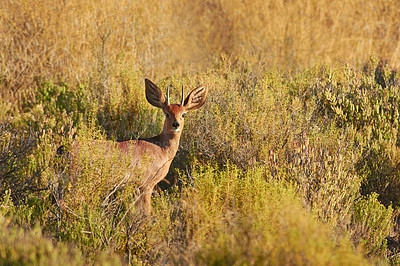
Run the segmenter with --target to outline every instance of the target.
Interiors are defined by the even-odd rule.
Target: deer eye
[[[167,113],[165,113],[166,118],[170,118],[170,115]]]
[[[186,114],[187,113],[183,113],[182,116],[182,118],[184,118]]]

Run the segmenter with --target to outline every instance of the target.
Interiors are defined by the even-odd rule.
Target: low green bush
[[[60,264],[67,265],[85,265],[88,263],[95,263],[99,265],[122,265],[122,260],[119,256],[107,254],[107,252],[101,252],[97,253],[95,258],[86,257],[82,255],[81,251],[74,246],[66,243],[59,242],[55,243],[47,236],[42,233],[42,228],[36,223],[44,216],[39,216],[41,204],[21,205],[15,206],[10,199],[11,192],[7,191],[0,203],[0,264],[5,265],[56,265]]]
[[[386,245],[386,241],[385,239],[389,234],[393,226],[392,221],[392,216],[393,210],[390,206],[387,208],[378,201],[378,194],[374,193],[368,196],[365,196],[356,201],[354,208],[354,213],[352,217],[352,227],[355,232],[352,237],[363,243],[360,244],[364,245],[370,254],[377,253],[385,253]]]
[[[263,262],[293,264],[348,264],[349,260],[361,264],[368,263],[361,254],[369,254],[371,262],[386,256],[385,238],[389,233],[394,208],[398,206],[398,130],[397,115],[400,104],[396,95],[399,86],[397,74],[372,61],[362,70],[353,70],[346,66],[340,67],[317,66],[299,73],[288,73],[249,66],[246,62],[224,58],[211,71],[179,77],[169,77],[156,83],[162,88],[171,85],[171,99],[180,99],[180,85],[191,89],[205,82],[210,90],[206,104],[199,110],[188,114],[179,149],[168,176],[169,183],[179,185],[153,195],[153,214],[148,221],[139,221],[134,212],[135,184],[115,188],[124,178],[129,163],[112,154],[106,155],[95,143],[111,143],[116,140],[153,136],[159,133],[163,122],[162,112],[146,103],[141,71],[122,69],[104,82],[92,78],[83,85],[72,86],[65,83],[39,82],[35,100],[24,106],[24,113],[15,115],[9,125],[19,133],[1,135],[2,156],[0,161],[5,169],[17,169],[10,179],[2,173],[2,193],[11,188],[11,198],[18,193],[12,180],[20,180],[38,171],[39,175],[34,178],[38,187],[48,189],[40,192],[28,189],[23,201],[6,212],[18,226],[28,229],[38,223],[46,234],[61,242],[74,243],[88,261],[93,261],[105,251],[125,256],[132,263],[139,262],[153,264],[175,263],[182,264],[254,264]],[[34,132],[35,144],[24,150],[21,160],[1,160],[17,153],[24,145],[22,131],[27,128]],[[77,140],[81,146],[74,163],[70,162],[68,155]],[[65,156],[56,155],[60,144],[64,146]]]
[[[275,182],[263,167],[258,167],[244,171],[229,163],[223,169],[219,168],[196,166],[191,175],[194,180],[194,187],[188,187],[181,191],[179,199],[175,198],[166,201],[164,196],[157,199],[156,209],[154,217],[156,225],[150,231],[148,236],[150,244],[156,242],[158,247],[151,251],[156,259],[171,260],[179,264],[194,264],[198,265],[219,264],[239,265],[246,264],[303,264],[314,263],[322,265],[331,264],[345,265],[366,264],[362,254],[356,252],[347,237],[340,237],[335,240],[330,237],[332,232],[328,224],[317,222],[310,213],[303,208],[301,202],[297,195],[295,186],[285,182]],[[169,253],[165,254],[161,253],[162,247],[168,247]]]

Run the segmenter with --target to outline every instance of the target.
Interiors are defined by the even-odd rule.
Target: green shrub
[[[356,231],[353,235],[356,241],[360,241],[362,245],[365,245],[370,254],[378,254],[382,253],[385,254],[386,244],[385,238],[388,236],[393,226],[392,221],[392,216],[393,210],[390,206],[386,208],[378,200],[378,194],[374,193],[372,194],[361,198],[355,203],[353,216],[352,217],[352,228]]]
[[[373,59],[365,68],[364,72],[356,71],[347,67],[341,71],[324,71],[321,77],[319,96],[319,113],[329,115],[340,128],[351,125],[359,131],[353,142],[362,148],[363,155],[358,159],[356,167],[360,175],[366,177],[363,183],[362,192],[365,196],[377,191],[380,201],[387,206],[393,203],[396,207],[399,203],[400,183],[398,170],[399,158],[399,109],[400,105],[399,88],[399,78],[395,71],[390,70],[381,63],[377,65]]]
[[[383,256],[382,240],[388,233],[387,220],[393,210],[389,208],[382,212],[377,201],[373,210],[385,219],[372,223],[355,218],[361,205],[359,197],[378,190],[380,201],[386,205],[397,204],[398,159],[396,112],[397,108],[396,75],[384,72],[378,83],[375,64],[362,72],[343,67],[333,68],[317,66],[309,70],[293,74],[253,67],[243,61],[224,58],[214,69],[207,72],[178,77],[169,77],[157,82],[162,89],[171,84],[172,88],[179,88],[183,83],[187,91],[203,83],[209,84],[210,92],[206,103],[200,110],[188,114],[177,157],[172,164],[169,178],[177,180],[179,187],[154,196],[152,217],[146,226],[140,226],[134,211],[135,189],[137,184],[118,186],[130,164],[111,152],[106,155],[98,143],[110,143],[114,140],[153,136],[159,133],[163,121],[160,111],[146,103],[140,71],[119,70],[117,77],[94,76],[84,85],[75,88],[63,83],[46,82],[39,85],[35,101],[28,105],[16,126],[30,126],[38,135],[38,140],[29,157],[29,169],[37,169],[46,164],[39,183],[48,187],[51,191],[27,197],[28,202],[14,213],[18,225],[28,228],[39,221],[44,231],[64,242],[72,242],[92,261],[104,250],[127,256],[131,262],[201,264],[206,262],[248,264],[261,262],[306,264],[313,260],[312,253],[322,252],[315,260],[323,264],[342,262],[342,258],[353,258],[360,260],[348,238],[352,238],[355,244],[362,243],[362,253]],[[80,150],[73,164],[55,154],[59,145],[64,144],[67,152],[75,149],[71,142],[74,137],[79,143]],[[180,99],[180,90],[171,89],[171,99]],[[300,222],[296,225],[295,218],[300,216]],[[17,175],[24,176],[26,169]]]
[[[107,251],[98,250],[95,256],[83,256],[81,252],[77,249],[75,244],[70,246],[65,243],[57,242],[42,233],[42,228],[38,225],[38,221],[49,230],[50,226],[47,221],[42,220],[50,217],[48,212],[51,208],[48,201],[37,199],[35,203],[33,196],[27,204],[14,205],[11,200],[11,192],[7,191],[0,203],[0,239],[2,244],[0,246],[0,263],[6,265],[50,265],[54,264],[75,265],[85,265],[88,263],[95,263],[101,265],[122,265],[122,259],[117,255],[109,255]],[[54,231],[49,232],[54,234]]]
[[[12,197],[15,202],[24,202],[29,194],[35,191],[39,191],[45,189],[45,187],[40,181],[44,166],[36,166],[32,164],[32,160],[30,159],[36,147],[36,133],[30,131],[26,132],[22,129],[13,128],[11,124],[0,124],[0,197],[2,197],[7,190],[12,190]]]
[[[361,264],[366,263],[361,254],[354,252],[351,242],[345,238],[338,238],[334,240],[329,236],[332,232],[328,225],[317,222],[310,213],[304,210],[293,186],[288,183],[273,181],[263,167],[257,167],[253,170],[244,171],[228,163],[224,168],[205,167],[197,166],[191,174],[194,181],[194,187],[188,187],[182,191],[179,199],[172,197],[169,202],[162,197],[157,199],[155,215],[155,224],[148,233],[150,244],[156,243],[155,249],[149,251],[155,258],[164,261],[171,260],[179,264],[191,264],[202,265],[216,264],[220,265],[265,264],[305,264],[309,263],[324,264]],[[167,247],[170,252],[166,254],[160,251]]]
[[[55,247],[51,240],[47,239],[42,236],[40,228],[36,227],[28,231],[14,227],[12,224],[10,219],[0,215],[0,237],[1,241],[0,250],[0,263],[4,265],[47,265],[56,264],[79,265],[83,265],[84,263],[79,252],[75,249],[69,249],[66,245],[60,244]]]
[[[61,265],[87,265],[87,263],[94,263],[97,265],[122,265],[122,261],[118,256],[107,254],[105,252],[97,254],[96,258],[92,260],[83,256],[79,250],[74,247],[69,247],[63,243],[57,243],[56,245],[49,239],[42,235],[41,230],[38,226],[32,228],[28,231],[26,231],[13,225],[12,220],[13,219],[7,218],[0,214],[0,239],[2,244],[0,246],[0,263],[3,265]]]
[[[358,158],[360,151],[353,146],[352,141],[355,131],[350,127],[341,132],[335,128],[327,129],[323,132],[318,130],[314,130],[309,133],[309,137],[305,134],[297,139],[292,146],[287,148],[287,157],[288,165],[287,171],[291,180],[295,181],[298,185],[299,192],[305,200],[306,205],[315,213],[320,221],[329,222],[342,231],[348,225],[352,212],[352,207],[355,201],[360,195],[361,178],[354,169],[353,161]]]

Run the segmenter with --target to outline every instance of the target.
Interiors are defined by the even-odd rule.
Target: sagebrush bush
[[[46,189],[46,185],[41,183],[42,172],[44,171],[45,166],[39,166],[35,167],[29,157],[31,156],[35,148],[37,139],[37,134],[33,131],[26,131],[22,129],[19,130],[12,127],[12,124],[4,123],[0,125],[0,197],[2,197],[7,190],[13,190],[12,197],[14,201],[23,203],[27,198],[30,193]]]
[[[352,235],[357,241],[361,241],[363,245],[367,246],[370,253],[380,253],[385,252],[386,244],[385,238],[388,236],[392,227],[392,213],[393,209],[389,206],[388,209],[377,200],[378,194],[374,193],[372,194],[361,198],[356,201],[354,208],[354,213],[352,218],[353,230],[356,232]]]
[[[342,257],[355,256],[348,238],[362,249],[361,253],[384,257],[386,251],[384,241],[389,232],[392,209],[376,204],[371,208],[377,222],[362,220],[357,214],[363,205],[359,199],[373,191],[380,193],[378,199],[388,207],[390,197],[397,198],[396,177],[397,153],[396,123],[391,127],[388,136],[385,124],[390,122],[390,114],[396,113],[395,97],[396,75],[391,76],[384,88],[375,81],[377,64],[372,62],[362,71],[351,70],[346,66],[339,68],[319,66],[291,75],[275,70],[254,67],[243,61],[224,58],[212,71],[184,76],[168,77],[156,83],[161,87],[171,86],[171,98],[174,103],[181,97],[179,88],[183,84],[187,91],[205,82],[210,90],[209,97],[202,110],[188,114],[177,157],[174,161],[168,178],[170,183],[177,181],[179,189],[170,189],[155,198],[153,217],[144,223],[135,214],[134,208],[136,183],[120,185],[129,169],[129,162],[98,147],[98,143],[112,145],[115,140],[149,137],[159,133],[162,122],[162,113],[146,103],[141,71],[130,73],[121,68],[119,79],[108,79],[107,88],[93,79],[76,87],[65,83],[47,81],[38,83],[34,101],[24,106],[24,113],[14,118],[14,127],[28,125],[38,133],[38,140],[28,161],[35,166],[47,165],[39,183],[48,187],[49,191],[28,196],[32,199],[45,199],[43,204],[36,200],[17,216],[25,217],[19,224],[29,224],[38,219],[44,230],[63,242],[74,242],[88,259],[94,260],[103,249],[124,256],[132,262],[139,261],[147,263],[190,263],[201,264],[210,261],[229,263],[254,263],[265,261],[280,263],[305,263],[312,261],[310,253],[325,246],[326,250],[315,260],[323,264],[341,262]],[[364,110],[375,108],[380,98],[385,99],[387,111],[373,114],[369,121],[385,117],[382,123],[360,122]],[[359,94],[352,94],[346,90],[356,90],[368,85],[373,99],[363,100],[364,107],[347,107],[342,104],[360,103]],[[387,195],[377,190],[386,183],[384,168],[390,172],[392,186],[385,186]],[[68,159],[68,152],[74,149],[74,143],[78,142],[80,148],[73,164]],[[51,210],[32,215],[28,209],[33,206]],[[64,146],[66,159],[56,154],[60,144]],[[291,206],[295,206],[295,216],[281,215],[289,210]],[[320,236],[312,229],[320,226],[326,228]],[[303,217],[298,226],[293,222],[296,216]],[[276,245],[280,238],[284,246]],[[291,200],[283,195],[290,193]],[[340,115],[340,107],[345,115]]]
[[[334,72],[329,76],[323,73],[317,94],[320,98],[318,112],[324,113],[331,118],[340,127],[347,127],[351,124],[359,132],[354,138],[354,143],[360,147],[363,154],[358,159],[355,165],[359,174],[366,177],[362,190],[364,195],[374,192],[379,193],[380,200],[387,206],[391,204],[398,205],[399,181],[398,165],[399,161],[399,131],[399,109],[400,103],[398,95],[399,85],[399,78],[394,71],[372,59],[363,72],[358,72],[345,66],[344,73]]]
[[[67,246],[60,244],[56,248],[53,244],[51,240],[47,239],[42,236],[40,228],[34,228],[26,232],[22,229],[13,227],[11,224],[10,219],[0,215],[0,236],[2,244],[0,248],[0,261],[2,265],[42,265],[57,264],[61,263],[71,265],[83,265],[84,263],[78,250],[69,250]]]
[[[339,132],[335,129],[327,129],[324,133],[317,131],[309,130],[310,137],[305,134],[299,138],[294,142],[293,146],[287,149],[288,172],[291,178],[299,185],[299,189],[311,210],[316,213],[321,221],[330,222],[339,227],[345,227],[349,225],[352,212],[352,208],[355,201],[360,195],[361,178],[354,168],[354,162],[360,155],[359,148],[353,146],[351,142],[355,132],[351,128],[347,128],[347,131]]]
[[[39,201],[30,206],[14,205],[11,200],[11,191],[7,191],[2,199],[0,203],[0,237],[1,241],[0,250],[0,263],[3,265],[50,265],[54,264],[75,265],[85,265],[88,263],[93,263],[101,265],[122,265],[123,260],[119,256],[107,254],[107,252],[98,252],[96,258],[91,258],[82,255],[82,252],[73,245],[69,245],[65,243],[55,243],[47,236],[42,233],[42,229],[36,222],[44,222],[39,219],[45,216],[38,213],[42,211],[46,212],[49,210],[38,210],[41,206]]]
[[[258,167],[244,171],[230,164],[222,168],[196,166],[192,174],[194,181],[194,187],[188,187],[181,191],[179,198],[172,198],[166,201],[164,197],[157,199],[159,206],[154,213],[155,226],[150,228],[149,241],[157,243],[155,250],[149,250],[150,254],[156,254],[155,258],[165,261],[172,260],[180,264],[228,264],[232,265],[249,264],[306,264],[310,262],[321,264],[361,264],[366,263],[359,254],[356,254],[346,238],[335,240],[328,237],[330,229],[328,225],[316,222],[302,207],[300,201],[296,196],[295,188],[288,183],[274,181],[268,172],[262,167]],[[170,253],[160,252],[167,246]],[[173,212],[166,211],[172,207]]]
[[[193,114],[189,114],[185,132],[182,137],[182,146],[185,151],[194,152],[199,155],[215,159],[223,164],[227,159],[243,167],[254,164],[257,159],[267,160],[269,151],[282,144],[285,132],[282,128],[288,121],[288,112],[286,108],[290,103],[288,98],[285,98],[287,92],[284,84],[280,84],[276,88],[273,83],[280,79],[280,75],[273,72],[263,73],[242,63],[232,65],[230,59],[225,59],[216,70],[205,75],[193,76],[192,79],[197,79],[209,86],[211,92],[204,108],[200,111]],[[279,101],[280,97],[288,101]]]

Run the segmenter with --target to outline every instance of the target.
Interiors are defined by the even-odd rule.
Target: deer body
[[[117,147],[123,155],[132,157],[133,172],[139,171],[141,176],[139,182],[139,189],[140,193],[137,205],[145,215],[149,215],[151,208],[151,196],[156,185],[162,180],[163,180],[168,173],[170,166],[178,150],[180,137],[180,133],[175,134],[172,136],[163,131],[163,133],[157,136],[150,138],[120,142],[117,143]]]
[[[150,215],[151,207],[151,198],[155,185],[165,178],[168,173],[171,164],[177,152],[184,123],[184,116],[187,111],[193,110],[201,107],[205,102],[208,90],[205,86],[198,87],[191,92],[184,101],[184,94],[182,86],[182,97],[181,104],[169,104],[169,87],[167,91],[167,98],[165,98],[158,87],[149,80],[145,79],[146,98],[150,104],[163,110],[165,117],[164,127],[160,135],[148,138],[111,143],[105,143],[105,150],[116,152],[121,156],[128,158],[131,166],[129,176],[130,179],[135,179],[134,182],[138,184],[140,193],[137,203],[138,209],[146,216]],[[80,148],[78,143],[75,151]],[[97,143],[96,146],[104,144]]]

